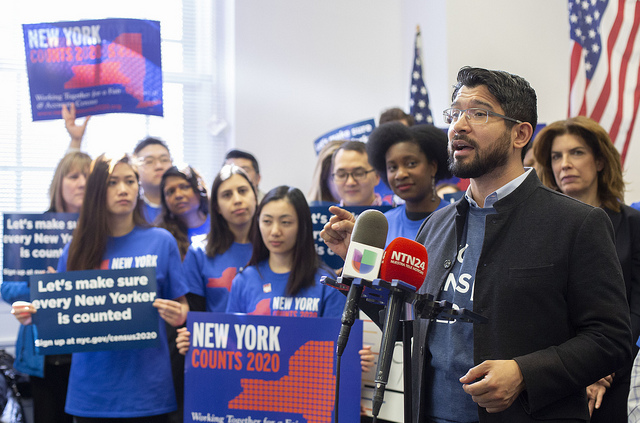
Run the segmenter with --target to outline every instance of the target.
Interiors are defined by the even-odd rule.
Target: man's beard
[[[475,155],[470,162],[455,161],[453,155],[455,150],[452,150],[450,144],[449,151],[448,168],[453,175],[460,178],[477,178],[487,174],[507,164],[511,150],[510,131],[505,131],[502,136],[498,139],[485,151],[480,150],[476,141],[471,139],[465,135],[455,136],[454,139],[462,140],[473,146]]]

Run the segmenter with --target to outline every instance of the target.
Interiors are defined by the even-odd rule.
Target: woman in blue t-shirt
[[[155,226],[166,229],[176,238],[181,256],[183,260],[189,247],[194,240],[209,232],[209,201],[203,178],[190,166],[186,165],[181,167],[173,166],[164,173],[160,184],[161,202],[161,211],[154,222]]]
[[[72,417],[64,412],[65,399],[71,363],[71,354],[45,356],[37,353],[35,346],[36,333],[32,325],[23,323],[20,327],[16,347],[16,357],[13,368],[30,376],[31,395],[33,400],[33,415],[35,421],[45,423],[72,423]],[[48,212],[59,213],[78,213],[82,205],[91,159],[88,155],[79,151],[70,151],[62,158],[57,166],[49,189],[50,205]],[[9,303],[30,300],[30,289],[28,281],[6,281],[2,283],[0,290],[2,299]]]
[[[432,125],[422,124],[408,127],[399,122],[389,122],[379,126],[371,133],[367,142],[367,150],[370,163],[378,172],[386,184],[393,190],[394,194],[403,200],[404,204],[392,209],[385,213],[389,225],[387,236],[386,245],[399,236],[414,240],[424,219],[434,211],[449,204],[436,195],[436,184],[439,180],[451,177],[448,168],[447,137],[444,131]]]
[[[118,158],[111,158],[101,155],[92,164],[82,208],[72,242],[66,246],[58,264],[58,272],[77,270],[110,269],[113,262],[120,268],[127,262],[132,267],[143,261],[145,267],[155,264],[158,297],[153,304],[163,319],[175,327],[186,321],[188,309],[185,295],[188,291],[183,275],[178,247],[172,235],[164,229],[149,227],[142,214],[142,203],[139,199],[139,181],[137,172],[126,155]],[[158,327],[159,346],[155,347],[130,350],[73,353],[66,403],[66,412],[74,416],[77,423],[99,422],[126,418],[128,422],[166,422],[168,414],[176,409],[176,400],[173,387],[164,322],[160,321]],[[31,304],[29,310],[35,312]]]
[[[231,284],[239,269],[247,265],[251,257],[252,249],[250,238],[257,201],[256,191],[249,178],[242,168],[234,165],[224,165],[214,180],[211,190],[211,221],[209,233],[205,240],[196,241],[189,248],[183,264],[191,292],[206,299],[206,305],[199,309],[208,311],[225,312],[227,305]]]
[[[335,289],[320,283],[320,278],[324,275],[335,276],[332,271],[323,265],[316,254],[313,236],[311,214],[305,198],[299,189],[286,186],[278,186],[267,193],[257,210],[253,226],[252,243],[253,247],[252,255],[247,267],[234,278],[226,311],[230,313],[242,313],[258,315],[273,315],[295,317],[340,317],[344,307],[345,297]],[[178,347],[181,353],[186,353],[189,346],[189,333],[185,330],[178,337]]]
[[[181,257],[184,261],[186,253],[192,242],[204,237],[209,232],[209,200],[203,179],[199,173],[189,165],[171,166],[164,172],[160,184],[160,212],[154,222],[155,226],[166,229],[173,235],[177,242]],[[178,408],[172,415],[171,422],[182,422],[183,418],[184,378],[184,357],[178,353],[175,342],[177,335],[176,328],[167,323],[166,328],[171,360],[173,378]],[[191,310],[202,310],[200,297],[189,293],[187,298]]]
[[[252,257],[247,268],[235,278],[226,311],[232,313],[242,313],[262,315],[279,315],[297,317],[337,317],[341,315],[344,304],[344,297],[336,290],[319,282],[322,275],[333,275],[332,271],[322,265],[316,253],[313,238],[311,214],[305,198],[299,189],[286,186],[280,186],[270,191],[260,204],[254,226]]]

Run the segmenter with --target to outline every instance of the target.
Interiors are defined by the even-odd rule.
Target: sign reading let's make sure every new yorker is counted
[[[64,354],[74,352],[142,348],[158,346],[160,331],[158,312],[152,305],[156,298],[156,279],[155,268],[134,268],[130,269],[75,271],[39,275],[30,277],[31,300],[37,311],[32,317],[37,329],[36,345],[42,354]]]

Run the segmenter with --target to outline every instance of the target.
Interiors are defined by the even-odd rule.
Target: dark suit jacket
[[[487,217],[484,241],[475,279],[474,311],[488,317],[488,324],[474,324],[474,364],[497,359],[515,359],[522,372],[526,388],[513,405],[501,413],[489,414],[482,408],[478,409],[480,422],[579,422],[589,420],[585,387],[619,368],[630,357],[632,344],[628,310],[622,273],[615,249],[611,222],[602,209],[592,207],[546,188],[533,171],[516,190],[493,205],[497,212]],[[427,248],[429,259],[426,280],[420,290],[437,296],[453,266],[469,206],[468,202],[463,198],[453,205],[435,212],[426,220],[417,237]],[[429,320],[421,319],[414,322],[414,346],[412,355],[413,417],[415,422],[425,421],[425,396],[427,382],[423,376],[429,353],[426,344]]]
[[[640,335],[640,211],[623,204],[619,213],[604,207],[613,225],[615,236],[616,251],[621,265],[626,288],[626,293],[630,311],[632,333],[634,342]],[[629,393],[631,371],[634,358],[639,349],[634,344],[632,358],[621,368],[616,370],[612,386],[607,390],[600,408],[593,412],[591,423],[627,423],[627,401]]]
[[[640,335],[640,211],[632,208],[626,205],[622,205],[619,213],[606,208],[604,209],[608,215],[613,225],[615,237],[615,244],[618,257],[621,264],[631,316],[631,324],[634,342],[635,343]]]

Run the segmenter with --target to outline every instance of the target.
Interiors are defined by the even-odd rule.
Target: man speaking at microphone
[[[591,207],[543,187],[533,169],[523,167],[522,152],[530,140],[537,122],[536,93],[525,79],[505,72],[465,67],[459,71],[450,108],[443,112],[448,128],[450,169],[455,176],[471,179],[469,189],[461,200],[428,216],[416,238],[426,246],[429,256],[427,277],[419,293],[428,293],[485,316],[489,323],[477,324],[420,319],[415,322],[412,361],[413,400],[412,417],[413,422],[589,422],[591,410],[600,403],[606,382],[600,379],[612,374],[630,357],[632,340],[624,284],[614,245],[612,225],[603,209]],[[345,255],[354,218],[348,213],[338,208],[320,235],[337,255]]]

